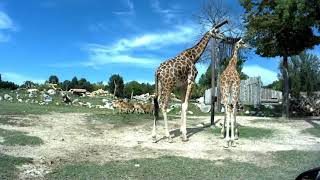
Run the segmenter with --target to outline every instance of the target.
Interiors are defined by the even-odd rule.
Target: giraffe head
[[[225,36],[221,33],[220,33],[218,28],[214,27],[210,30],[209,29],[209,34],[210,34],[212,38],[223,39],[224,37]]]
[[[239,49],[242,48],[249,48],[250,46],[244,42],[242,38],[239,39],[241,40],[238,40],[235,44],[235,48]]]

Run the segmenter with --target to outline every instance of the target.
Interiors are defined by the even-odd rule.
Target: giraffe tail
[[[158,120],[159,116],[159,109],[158,94],[158,76],[156,73],[155,78],[155,95],[153,100],[154,104],[154,109],[153,113],[154,111],[154,116],[155,120]]]

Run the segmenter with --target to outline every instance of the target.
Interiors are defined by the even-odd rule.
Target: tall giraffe
[[[221,132],[222,136],[225,132],[226,133],[225,138],[226,144],[223,146],[227,148],[229,147],[229,142],[234,148],[235,144],[234,142],[235,138],[235,133],[236,135],[237,137],[238,132],[237,126],[235,129],[236,117],[236,106],[238,101],[238,97],[240,92],[240,76],[236,68],[238,57],[238,50],[241,48],[245,48],[249,46],[243,42],[242,38],[235,43],[235,45],[233,51],[231,60],[230,60],[228,65],[224,71],[222,73],[220,77],[220,91],[222,95],[222,101],[224,105],[225,109],[225,117],[223,126]],[[229,137],[230,125],[231,123],[231,137]]]
[[[224,37],[219,32],[218,28],[227,23],[227,21],[224,21],[207,32],[197,44],[191,48],[184,51],[175,57],[164,62],[160,64],[155,73],[155,86],[154,109],[154,121],[152,133],[153,142],[157,142],[156,133],[156,122],[158,118],[159,109],[158,98],[159,95],[161,99],[160,107],[162,111],[164,119],[165,131],[165,135],[170,143],[172,140],[168,129],[167,114],[167,109],[169,97],[174,87],[178,86],[182,86],[182,95],[181,100],[182,104],[181,117],[181,126],[180,131],[182,134],[182,140],[187,141],[186,119],[186,115],[188,106],[188,102],[191,92],[193,86],[197,75],[197,71],[195,65],[199,59],[207,45],[211,37],[220,39]]]

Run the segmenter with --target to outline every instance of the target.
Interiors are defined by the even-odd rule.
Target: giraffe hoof
[[[223,147],[225,148],[229,148],[229,142],[228,141],[226,142],[225,143]]]
[[[153,143],[157,143],[157,141],[156,136],[152,136],[152,141]]]
[[[233,141],[231,141],[231,145],[232,147],[236,147],[236,143]]]
[[[182,137],[182,141],[185,142],[189,141],[189,140],[186,136],[185,138],[183,137]]]

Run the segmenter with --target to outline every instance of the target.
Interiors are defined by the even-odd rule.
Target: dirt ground
[[[301,130],[312,127],[312,123],[302,120],[290,120],[290,123],[269,122],[265,121],[258,123],[252,123],[253,120],[260,119],[269,119],[265,118],[239,116],[237,121],[243,126],[260,127],[274,129],[274,136],[267,138],[254,140],[241,138],[236,142],[237,146],[227,149],[222,148],[224,141],[218,136],[212,133],[211,127],[199,127],[199,124],[209,124],[211,117],[189,117],[188,122],[189,142],[183,142],[177,134],[179,127],[179,118],[177,117],[169,123],[172,134],[176,135],[173,139],[174,143],[168,143],[164,138],[157,143],[152,143],[151,139],[152,121],[146,122],[141,125],[117,127],[111,124],[95,121],[88,126],[87,114],[73,113],[54,113],[45,115],[30,115],[25,117],[19,116],[14,118],[23,118],[23,123],[28,123],[32,126],[20,126],[0,125],[0,128],[28,132],[28,135],[40,137],[45,143],[39,146],[8,146],[0,145],[0,153],[6,154],[19,157],[32,157],[34,163],[20,166],[19,178],[24,179],[35,178],[39,179],[43,178],[46,173],[50,172],[57,166],[71,163],[87,161],[95,162],[103,164],[108,161],[136,159],[139,158],[155,158],[164,155],[172,155],[193,158],[214,160],[231,158],[233,161],[250,162],[262,167],[272,165],[272,158],[270,158],[268,152],[285,150],[297,150],[320,151],[320,139],[311,135],[301,133]],[[164,135],[163,122],[159,121],[158,138],[160,138]],[[318,120],[311,122],[320,124]],[[222,117],[216,117],[217,120],[222,119]]]

